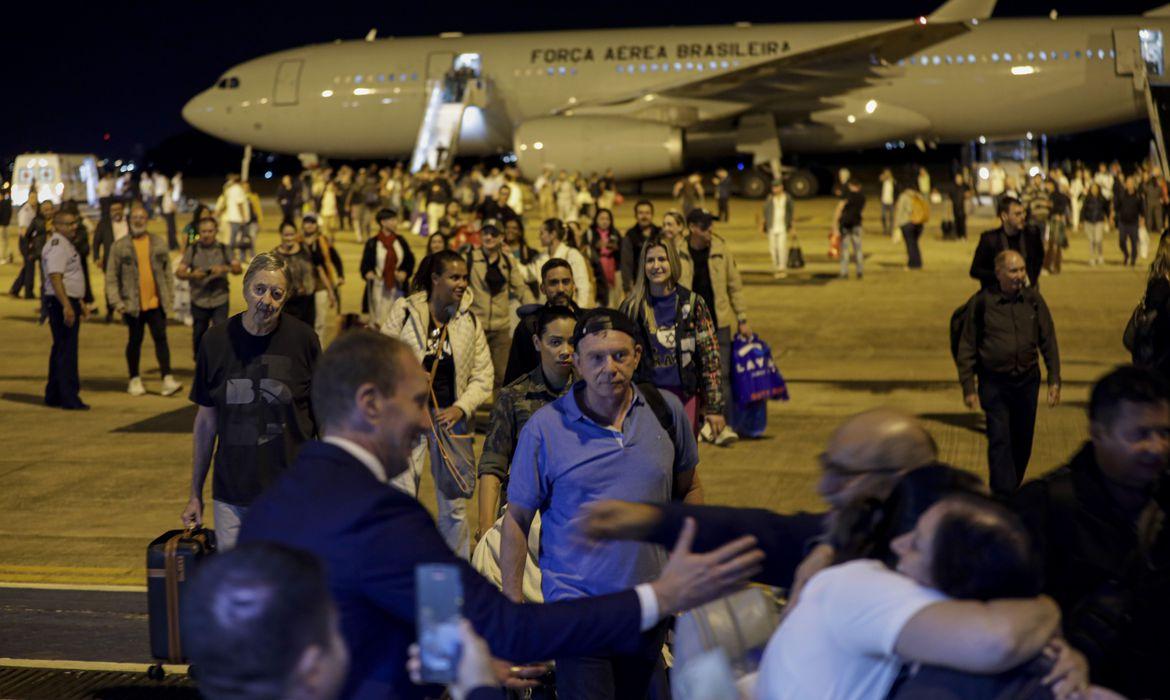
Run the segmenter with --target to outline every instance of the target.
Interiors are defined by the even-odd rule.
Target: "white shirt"
[[[333,436],[323,437],[322,442],[331,444],[343,450],[360,462],[369,470],[380,483],[388,483],[384,467],[380,461],[370,452],[356,443],[344,438]],[[639,599],[641,616],[640,630],[644,632],[657,625],[661,618],[659,611],[659,605],[651,584],[645,583],[637,585],[634,590]]]
[[[25,232],[35,218],[37,211],[37,206],[33,204],[30,198],[17,210],[17,225],[20,233]]]
[[[909,620],[927,606],[946,599],[944,595],[891,570],[877,560],[857,560],[822,570],[811,578],[799,600],[769,641],[761,662],[755,697],[759,700],[882,700],[889,692],[902,662],[894,653],[897,638]]]
[[[1107,201],[1111,201],[1113,196],[1114,177],[1111,173],[1105,172],[1098,172],[1094,177],[1094,181],[1100,186],[1102,197]]]
[[[241,184],[234,183],[225,190],[225,217],[228,222],[238,224],[246,223],[248,219],[248,206],[247,197]]]
[[[181,175],[177,174],[171,178],[172,197],[177,202],[182,201],[183,181]]]
[[[165,175],[155,172],[153,179],[153,188],[156,196],[163,196],[167,189],[169,182]]]
[[[882,181],[881,186],[881,191],[880,202],[884,205],[892,205],[895,200],[894,195],[895,183],[892,177]]]
[[[771,195],[772,211],[772,219],[769,223],[769,233],[774,234],[780,234],[787,233],[787,216],[788,198],[786,194],[783,194],[778,197]]]
[[[508,183],[509,191],[508,206],[518,215],[523,214],[523,192],[518,182]]]
[[[120,220],[111,220],[111,227],[113,235],[113,240],[117,241],[129,235],[129,231],[128,220],[124,217]]]
[[[139,182],[139,190],[142,195],[147,196],[154,196],[154,179],[149,175],[143,174]]]
[[[105,198],[113,196],[115,187],[115,180],[110,177],[103,177],[98,180],[96,188],[97,194],[99,198]]]
[[[65,293],[69,298],[80,299],[85,295],[85,281],[80,257],[71,240],[54,231],[45,243],[41,256],[44,285],[44,295],[56,297],[56,292],[49,279],[49,275],[55,273],[62,274]]]
[[[1004,192],[1006,180],[1006,171],[1000,166],[995,166],[990,170],[989,177],[989,190],[992,195],[997,196]]]

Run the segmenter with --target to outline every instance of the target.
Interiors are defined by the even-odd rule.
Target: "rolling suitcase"
[[[177,664],[185,663],[180,634],[180,603],[183,589],[195,569],[203,558],[215,552],[216,547],[214,530],[196,528],[188,530],[170,530],[152,541],[147,549],[147,566],[148,610],[151,653],[154,658],[166,663]],[[148,672],[152,678],[161,678],[163,674],[161,665],[155,665]]]

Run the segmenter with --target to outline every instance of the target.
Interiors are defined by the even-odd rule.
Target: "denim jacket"
[[[124,306],[126,314],[136,316],[141,312],[138,262],[132,235],[128,235],[113,243],[106,266],[106,292],[111,306],[116,306],[120,303]],[[147,233],[150,240],[150,253],[151,265],[158,293],[161,310],[165,313],[172,308],[173,290],[170,256],[165,242],[161,237]]]

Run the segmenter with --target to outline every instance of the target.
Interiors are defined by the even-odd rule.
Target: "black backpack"
[[[673,415],[668,404],[659,389],[650,382],[639,382],[637,386],[662,427],[666,432],[671,441],[672,445],[677,445],[677,433]]]
[[[974,322],[981,325],[983,320],[983,305],[980,299],[981,292],[977,292],[960,306],[953,311],[950,320],[950,347],[953,361],[958,362],[958,350],[964,326],[970,316],[969,311],[973,309],[975,313]],[[977,336],[981,329],[977,324],[976,328]],[[972,299],[976,300],[975,305],[970,304]]]

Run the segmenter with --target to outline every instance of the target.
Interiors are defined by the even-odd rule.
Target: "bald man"
[[[783,515],[766,510],[677,504],[655,505],[612,500],[595,502],[583,510],[582,518],[586,534],[599,539],[626,539],[668,544],[674,541],[686,517],[694,517],[699,524],[696,551],[708,551],[749,532],[756,537],[766,556],[761,573],[753,580],[759,583],[790,588],[798,567],[811,547],[811,561],[801,567],[801,579],[831,559],[831,550],[818,546],[831,526],[834,512],[861,497],[885,498],[903,473],[934,462],[938,454],[934,440],[916,417],[893,408],[878,408],[850,417],[834,430],[819,458],[822,473],[816,489],[831,508],[825,512],[805,512]]]
[[[1039,359],[1042,353],[1047,370],[1048,404],[1053,408],[1060,402],[1060,365],[1058,345],[1052,317],[1044,300],[1036,288],[1026,286],[1027,275],[1024,258],[1017,251],[1005,250],[995,257],[996,284],[970,297],[956,356],[956,364],[965,404],[973,411],[978,404],[986,415],[990,485],[994,494],[1006,496],[1013,494],[1022,482],[1031,453],[1040,381]]]

